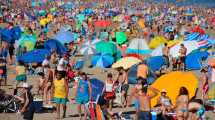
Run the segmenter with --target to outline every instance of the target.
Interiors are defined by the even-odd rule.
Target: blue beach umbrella
[[[167,64],[167,63],[164,58],[165,57],[159,56],[153,56],[155,57],[151,57],[147,59],[146,58],[146,63],[149,68],[154,72],[161,69],[161,67]]]
[[[114,58],[109,54],[98,54],[94,56],[93,57],[91,63],[94,67],[106,68],[111,66],[113,64],[114,60]]]
[[[45,49],[37,49],[26,53],[21,56],[18,56],[17,58],[18,62],[19,60],[24,62],[25,63],[39,63],[43,61],[49,54],[50,56],[50,51]]]
[[[53,38],[55,39],[62,43],[62,44],[69,43],[75,40],[73,33],[69,31],[61,31],[63,32],[58,32],[56,36]]]
[[[92,100],[95,101],[96,101],[98,96],[102,95],[102,92],[104,87],[104,83],[102,81],[95,78],[91,78],[93,79],[90,79],[90,81],[92,89],[92,93],[91,97],[92,95]]]
[[[13,38],[12,35],[13,35],[11,31],[11,30],[5,28],[1,30],[1,40],[9,43],[13,42]]]
[[[18,26],[16,26],[11,29],[13,40],[17,40],[21,37],[22,33],[22,31],[20,27]]]
[[[47,40],[44,45],[44,48],[50,51],[55,50],[57,50],[55,51],[59,54],[63,54],[68,50],[63,46],[65,45],[62,45],[59,41],[52,39],[48,40]]]

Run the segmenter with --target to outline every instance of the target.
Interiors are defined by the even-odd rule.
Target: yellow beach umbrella
[[[123,58],[122,58],[112,65],[112,68],[116,68],[123,67],[125,69],[127,69],[136,64],[140,63],[142,61],[140,59],[133,57],[125,57]]]
[[[158,36],[154,38],[153,38],[149,44],[149,47],[152,49],[154,49],[163,44],[168,41],[167,40],[167,39],[162,36]]]
[[[177,44],[178,44],[182,41],[184,40],[181,39],[175,39],[177,40],[172,40],[167,42],[168,46],[167,44],[168,47],[172,47]]]
[[[196,76],[191,72],[181,72],[177,71],[175,72],[171,72],[162,76],[155,81],[152,85],[155,89],[156,88],[161,91],[163,89],[165,89],[167,92],[167,94],[170,98],[173,104],[174,106],[176,102],[176,99],[179,93],[179,89],[182,87],[186,87],[189,93],[189,98],[191,98],[196,95],[195,94],[198,86],[198,80]],[[159,95],[154,98],[153,98],[151,102],[152,106],[155,106],[157,104],[157,100],[160,95]],[[149,95],[150,93],[152,91],[149,91]]]

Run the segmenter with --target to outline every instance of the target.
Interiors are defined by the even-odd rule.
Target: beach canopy
[[[150,41],[149,46],[151,49],[154,49],[163,44],[167,42],[167,39],[162,36],[158,36],[154,38]]]
[[[187,55],[193,51],[198,49],[200,47],[197,41],[183,41],[182,44],[184,44],[184,45],[187,49]],[[180,48],[180,44],[173,46],[170,50],[170,55],[173,57],[179,57],[180,53],[179,55]]]
[[[112,55],[116,54],[117,50],[117,49],[116,45],[112,42],[108,41],[109,42],[103,41],[101,41],[97,43],[96,46],[96,52],[99,53],[107,53]]]
[[[97,20],[99,21],[95,21],[95,27],[107,27],[111,25],[111,21],[105,20]]]
[[[48,39],[50,40],[45,41],[44,46],[44,48],[50,51],[56,50],[55,51],[59,54],[63,54],[68,51],[67,50],[64,46],[65,45],[62,45],[59,41],[52,39]]]
[[[41,63],[49,54],[50,56],[50,51],[45,49],[37,49],[26,53],[22,55],[17,57],[18,62],[19,61],[23,61],[25,63]]]
[[[120,59],[112,65],[112,68],[116,68],[123,67],[125,69],[127,69],[131,67],[136,64],[140,63],[142,61],[140,59],[133,57],[125,57]]]
[[[204,51],[199,51],[191,53],[186,56],[185,65],[187,70],[200,70],[202,67],[202,63],[201,65],[202,60],[206,60],[208,58],[209,54],[208,52]]]
[[[148,46],[145,40],[146,39],[135,38],[133,39],[132,39],[128,47],[127,52],[128,53],[143,54],[143,55],[146,54],[150,54],[151,52],[151,51]]]
[[[121,45],[122,44],[126,42],[127,41],[127,37],[125,33],[126,32],[117,32],[115,33],[116,35],[116,40],[117,44]]]
[[[179,89],[182,87],[186,87],[189,93],[189,97],[190,99],[195,96],[196,91],[198,86],[198,80],[194,73],[190,72],[181,72],[177,71],[175,72],[171,72],[162,76],[155,81],[151,86],[161,91],[163,89],[165,89],[167,92],[167,96],[169,96],[173,104],[174,105],[175,105],[177,96],[178,96]],[[152,106],[155,106],[157,102],[157,100],[159,96],[155,96],[157,97],[153,98],[151,102]],[[150,90],[149,93],[150,95]]]
[[[54,38],[55,39],[62,43],[63,44],[73,42],[75,40],[75,36],[72,32],[68,31],[61,31],[59,32],[58,32]]]
[[[214,100],[215,98],[215,83],[213,83],[209,85],[208,98],[210,100]]]
[[[111,66],[114,62],[114,58],[110,55],[112,54],[102,53],[104,54],[98,54],[94,56],[93,57],[91,63],[94,67],[107,68]]]

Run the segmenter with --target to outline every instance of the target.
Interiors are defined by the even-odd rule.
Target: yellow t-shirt
[[[25,67],[23,66],[16,66],[17,75],[25,75],[26,74]]]
[[[66,98],[66,93],[67,95],[66,90],[65,81],[63,78],[60,80],[55,79],[54,82],[54,89],[55,87],[54,92],[54,97],[57,98]]]

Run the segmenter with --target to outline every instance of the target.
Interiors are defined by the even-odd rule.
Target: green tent
[[[127,37],[125,33],[123,32],[117,32],[115,33],[116,37],[116,40],[117,44],[121,45],[122,44],[126,42],[127,41]]]
[[[96,52],[99,53],[108,53],[112,55],[115,55],[117,51],[117,49],[116,45],[112,42],[108,41],[109,42],[103,41],[101,41],[97,43],[96,46]]]

